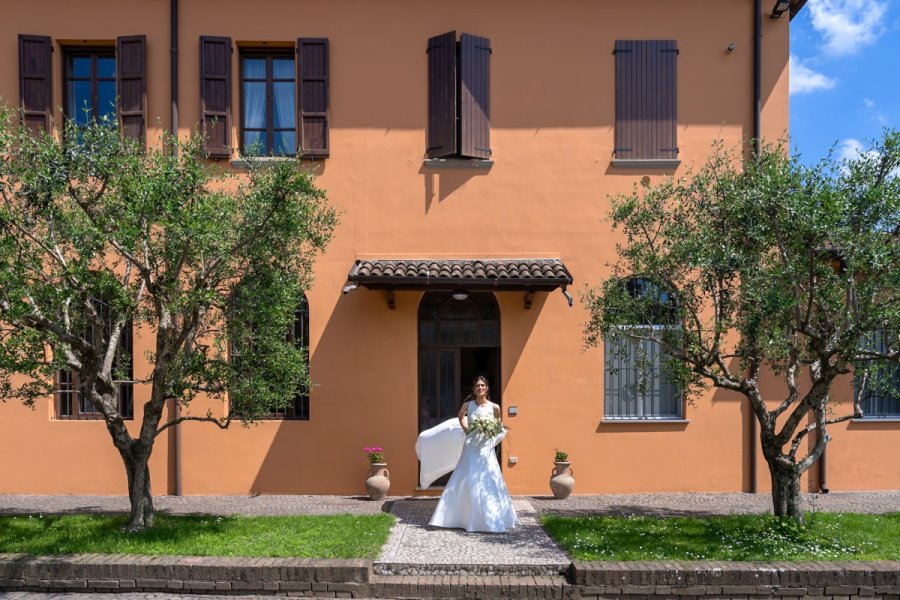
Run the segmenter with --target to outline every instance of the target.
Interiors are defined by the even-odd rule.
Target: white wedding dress
[[[430,525],[448,528],[462,528],[470,532],[503,532],[520,524],[515,512],[493,448],[504,434],[495,438],[486,438],[479,433],[466,436],[462,453],[430,521]],[[467,422],[471,423],[476,415],[493,416],[493,404],[488,402],[479,407],[471,400],[467,410]]]

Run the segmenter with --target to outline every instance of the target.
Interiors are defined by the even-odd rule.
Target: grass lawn
[[[61,515],[0,516],[0,553],[22,552],[37,555],[68,553],[107,553],[165,555],[330,558],[376,558],[387,538],[395,517],[388,514],[366,515],[250,517],[176,516],[157,513],[154,527],[145,532],[131,534],[122,532],[121,528],[128,519],[124,516],[78,515]]]
[[[810,561],[815,560],[900,560],[900,513],[873,515],[842,513],[818,513],[807,516],[807,526],[801,529],[792,521],[784,521],[769,515],[740,515],[694,518],[623,517],[603,516],[575,518],[547,516],[542,519],[544,526],[574,559],[621,561],[654,560]]]

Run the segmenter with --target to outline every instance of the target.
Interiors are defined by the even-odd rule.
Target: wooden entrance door
[[[491,400],[500,404],[500,333],[499,308],[492,293],[472,293],[464,300],[455,300],[449,292],[431,292],[425,294],[419,308],[419,385],[418,424],[420,432],[430,428],[457,415],[463,401],[471,390],[471,381],[478,375],[484,375],[489,380]],[[434,483],[435,488],[444,485],[449,475]]]

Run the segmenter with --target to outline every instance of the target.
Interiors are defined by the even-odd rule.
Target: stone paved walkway
[[[683,493],[679,494],[636,494],[574,495],[565,500],[557,500],[551,497],[529,497],[531,503],[541,514],[574,515],[602,514],[621,515],[692,516],[739,514],[758,514],[772,512],[771,496],[767,493],[758,494],[740,493]],[[894,491],[848,492],[832,492],[828,494],[803,494],[804,511],[849,512],[879,514],[900,511],[900,490]]]
[[[428,525],[437,503],[437,498],[403,500],[394,502],[390,511],[399,518],[373,567],[376,573],[388,575],[449,574],[472,575],[557,575],[568,567],[570,560],[565,552],[561,550],[540,525],[537,513],[528,500],[520,497],[513,500],[513,505],[521,521],[521,525],[504,533],[470,533],[460,529],[444,529]]]
[[[720,493],[574,495],[564,501],[545,496],[522,496],[515,499],[527,501],[539,514],[651,514],[663,516],[764,513],[771,510],[771,497],[767,494]],[[405,501],[422,502],[425,507],[431,499],[420,498],[390,497],[381,502],[374,502],[363,496],[326,496],[266,495],[262,496],[158,496],[154,498],[157,510],[174,514],[204,513],[208,514],[279,515],[302,514],[375,514],[402,506]],[[51,513],[97,513],[128,512],[128,498],[121,496],[59,496],[0,494],[0,514]],[[819,511],[877,513],[900,512],[900,490],[875,492],[833,492],[829,494],[804,494],[804,502],[807,509]]]

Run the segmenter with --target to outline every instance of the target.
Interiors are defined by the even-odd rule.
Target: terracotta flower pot
[[[565,462],[557,461],[551,475],[549,483],[555,499],[565,499],[572,493],[575,483],[573,476],[574,471],[570,467],[570,462]]]
[[[372,463],[369,470],[367,479],[365,481],[367,492],[372,500],[381,500],[386,496],[390,486],[389,472],[386,463]]]

